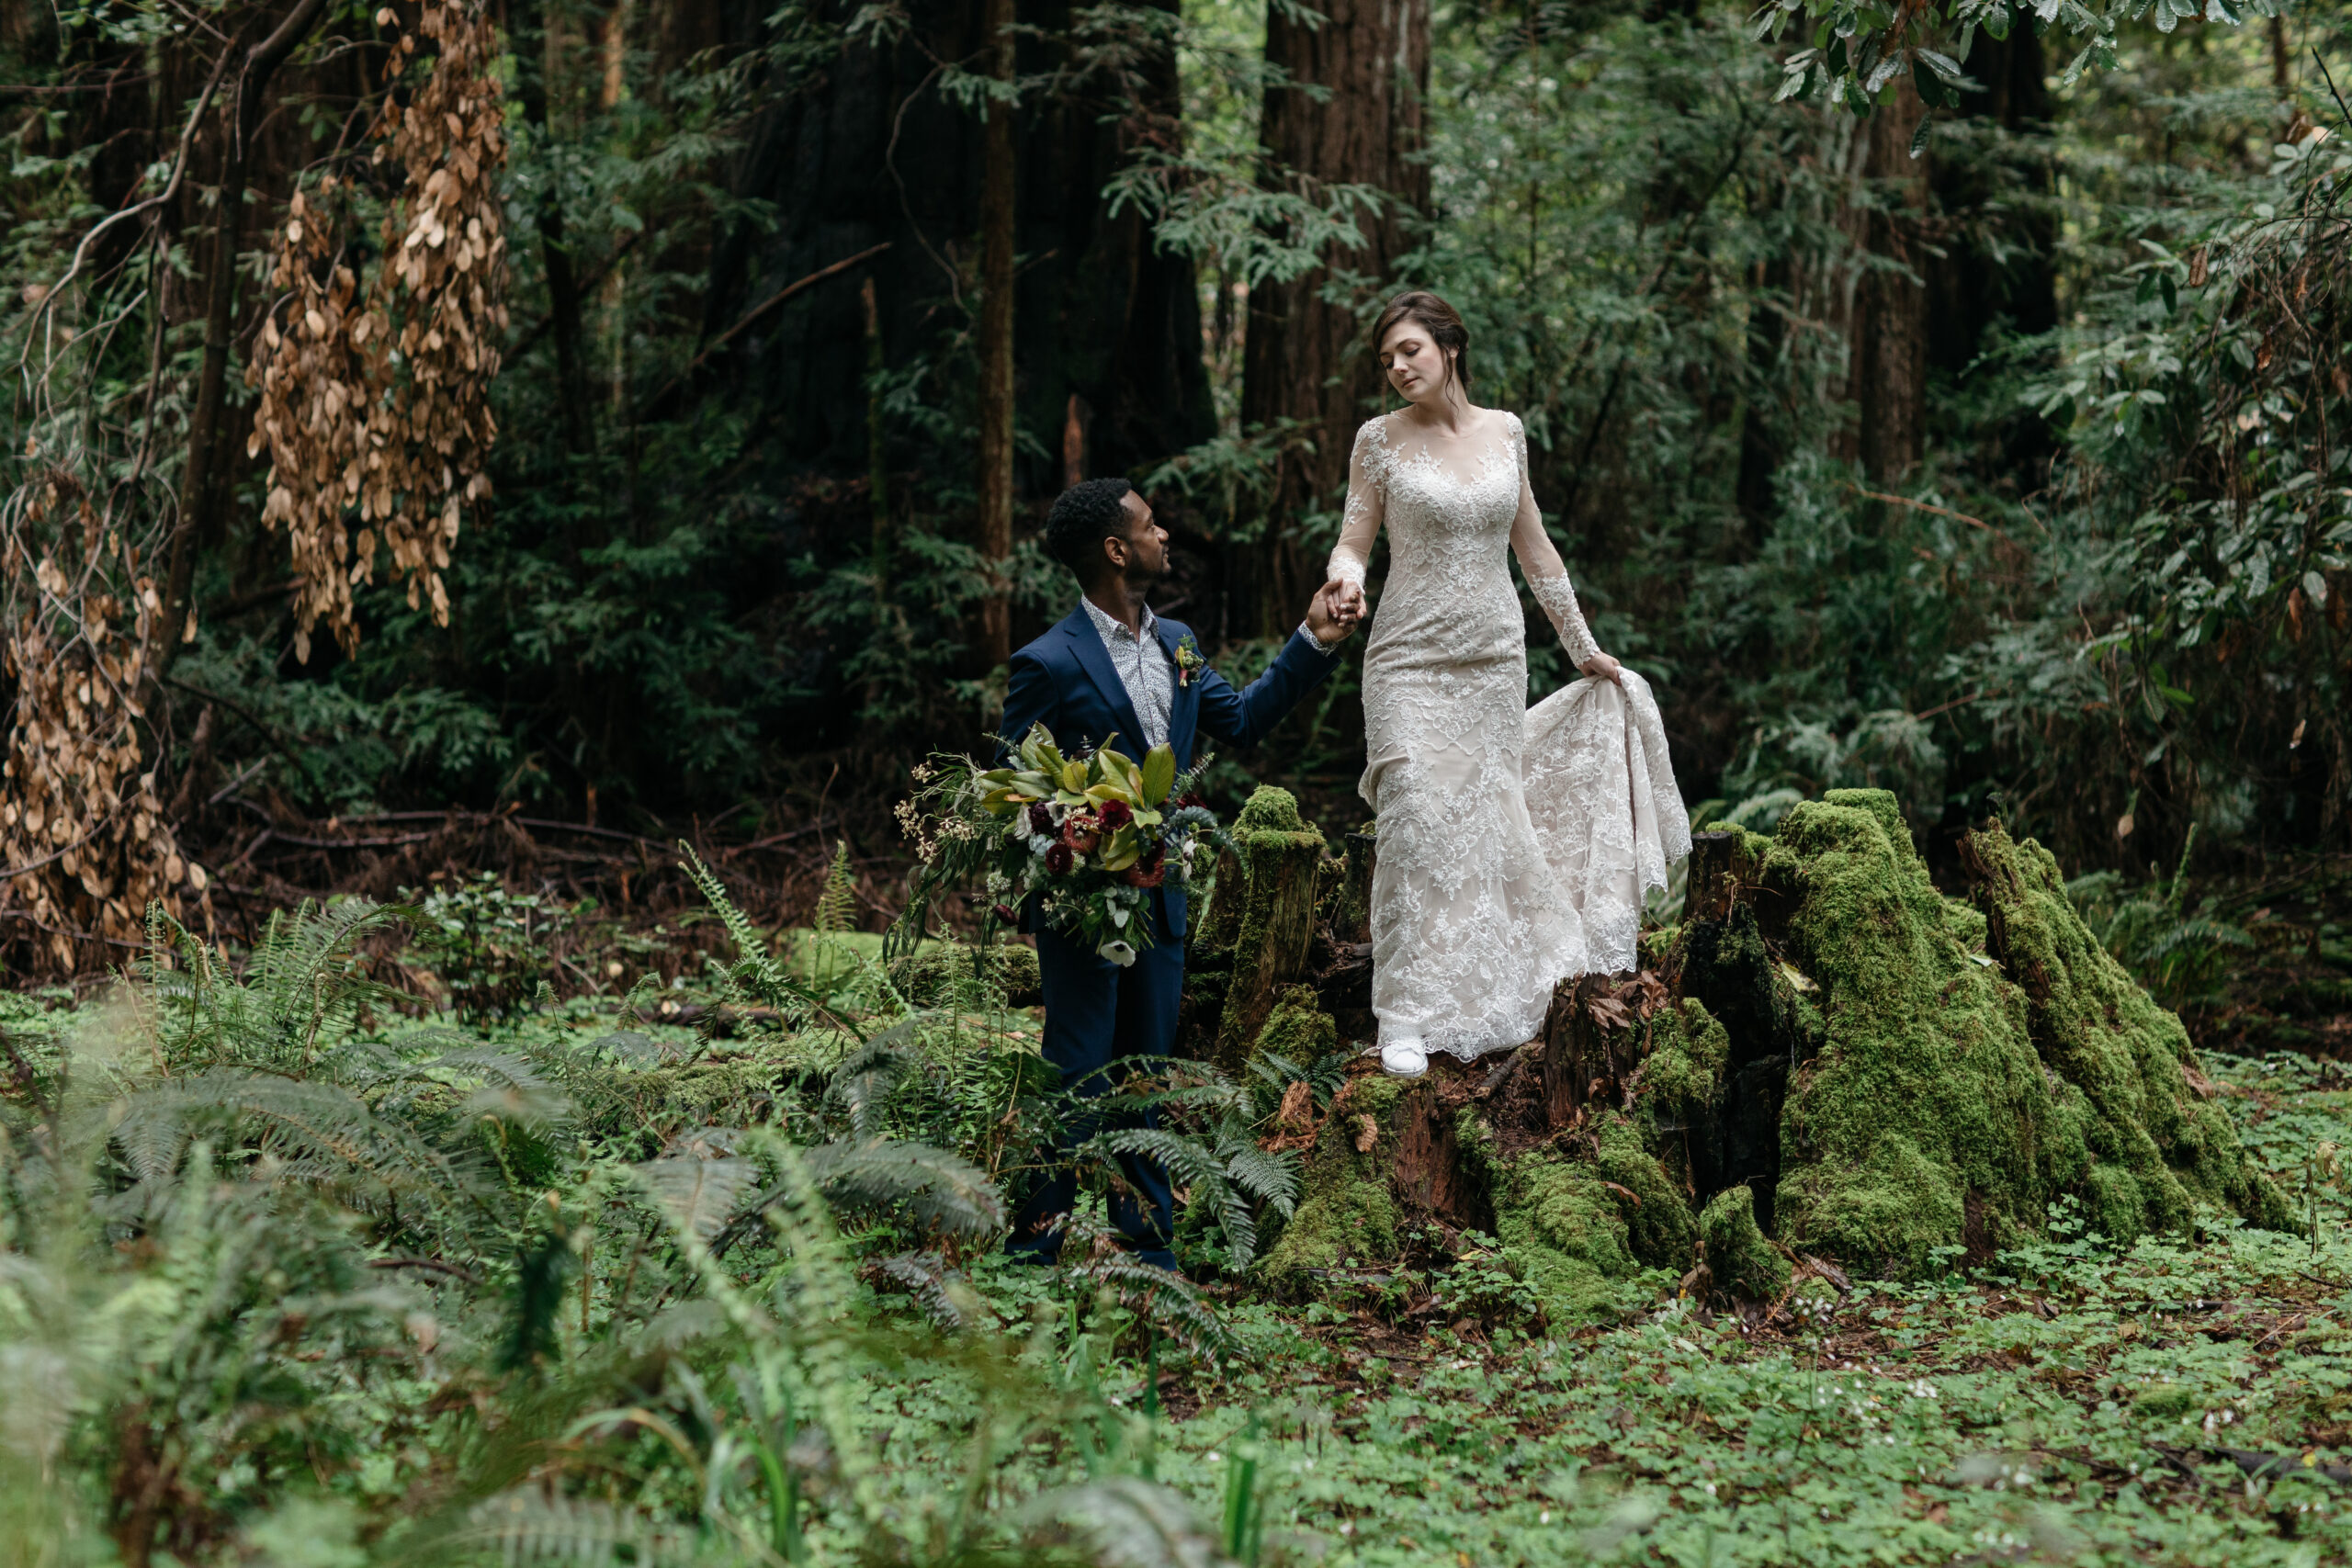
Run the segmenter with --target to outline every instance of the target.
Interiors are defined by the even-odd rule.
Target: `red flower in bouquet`
[[[1106,833],[1113,832],[1129,826],[1133,820],[1133,813],[1128,806],[1119,800],[1108,800],[1100,807],[1098,815],[1102,830]]]
[[[1090,853],[1097,848],[1100,840],[1099,824],[1092,814],[1074,812],[1065,819],[1060,842],[1077,854]]]
[[[999,923],[1008,925],[1016,924],[1018,920],[1018,913],[1011,905],[998,902],[993,908],[992,913]]]
[[[1163,883],[1166,870],[1164,845],[1155,844],[1148,852],[1120,874],[1121,880],[1130,886],[1145,888],[1158,887]]]
[[[1054,830],[1054,824],[1049,807],[1045,802],[1036,802],[1027,808],[1026,818],[1031,833],[1037,835],[1050,835]]]
[[[1057,842],[1048,847],[1044,857],[1046,867],[1048,873],[1056,876],[1069,874],[1076,861],[1072,847],[1067,842]]]
[[[1205,803],[1202,796],[1195,792],[1189,791],[1170,803],[1170,810],[1205,807]]]

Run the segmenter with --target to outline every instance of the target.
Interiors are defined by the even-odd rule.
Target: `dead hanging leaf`
[[[2308,723],[2308,718],[2299,720],[2290,737],[2290,750],[2299,748],[2303,740]]]
[[[2136,828],[2133,813],[2127,811],[2118,818],[2115,828],[2115,836],[2120,840],[2130,838]]]
[[[1295,1080],[1285,1089],[1277,1117],[1278,1122],[1286,1128],[1300,1129],[1311,1124],[1313,1117],[1313,1100],[1311,1087],[1304,1080]]]
[[[1359,1113],[1354,1118],[1357,1130],[1353,1144],[1358,1153],[1370,1153],[1377,1143],[1379,1133],[1378,1123],[1373,1116],[1367,1113]]]
[[[180,855],[134,727],[145,711],[138,694],[160,599],[130,547],[106,527],[79,481],[64,470],[41,470],[0,503],[0,690],[7,694],[5,766],[0,766],[0,863],[15,873],[0,883],[0,909],[18,918],[0,922],[0,970],[29,977],[99,967],[141,941],[151,904],[181,919],[196,909],[209,928],[211,911],[202,868]]]
[[[429,604],[436,623],[447,625],[449,601],[441,579],[460,528],[462,502],[490,496],[483,468],[496,430],[487,402],[506,324],[506,244],[494,178],[507,157],[495,67],[501,44],[486,12],[470,5],[428,0],[414,28],[401,35],[386,72],[411,90],[407,105],[389,96],[374,130],[377,168],[399,172],[384,203],[383,261],[363,283],[348,265],[335,265],[356,192],[331,175],[311,193],[297,192],[274,242],[273,282],[288,295],[286,331],[266,322],[246,380],[259,391],[252,444],[270,452],[272,469],[262,521],[286,526],[298,579],[296,648],[306,661],[312,628],[322,620],[347,650],[358,644],[352,590],[373,581],[379,547],[388,548],[412,609]],[[346,529],[345,510],[355,501],[363,525],[355,542]],[[418,52],[420,36],[437,45],[428,60]]]

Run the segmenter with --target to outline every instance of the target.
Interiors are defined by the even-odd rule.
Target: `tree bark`
[[[1406,244],[1405,213],[1427,205],[1430,171],[1419,160],[1430,60],[1429,0],[1329,0],[1322,25],[1314,28],[1270,6],[1264,60],[1298,85],[1268,87],[1262,107],[1261,142],[1271,178],[1297,180],[1310,194],[1329,184],[1369,184],[1391,194],[1390,206],[1366,227],[1366,245],[1287,284],[1264,283],[1250,291],[1244,353],[1243,427],[1299,421],[1306,440],[1284,450],[1262,519],[1266,529],[1238,577],[1256,584],[1258,604],[1235,606],[1234,625],[1270,634],[1294,622],[1307,594],[1321,581],[1321,566],[1300,536],[1296,520],[1303,513],[1337,509],[1355,427],[1376,403],[1382,381],[1353,310],[1320,298],[1334,267],[1363,276],[1382,289]],[[1297,86],[1329,89],[1320,101]]]
[[[1849,359],[1844,396],[1858,406],[1858,423],[1845,447],[1873,481],[1898,483],[1917,465],[1923,446],[1927,370],[1927,296],[1920,275],[1928,260],[1923,242],[1927,188],[1926,159],[1911,159],[1909,148],[1926,108],[1907,76],[1903,76],[1892,103],[1880,107],[1857,131],[1849,167],[1858,190],[1867,181],[1876,199],[1853,199],[1842,216],[1860,261],[1846,324]]]
[[[1013,359],[1015,212],[1015,107],[992,98],[985,123],[981,203],[982,272],[979,324],[979,551],[992,578],[982,602],[975,662],[984,671],[1006,664],[1011,653],[1009,587],[1002,574],[1011,555],[1015,398]],[[989,75],[1007,86],[1015,79],[1014,0],[987,0],[985,41],[990,59]]]
[[[584,322],[579,280],[565,237],[564,215],[552,189],[544,195],[534,215],[548,295],[548,324],[557,359],[557,394],[566,450],[575,455],[585,453],[593,445],[593,421],[583,354]],[[518,70],[520,93],[526,122],[544,130],[549,122],[549,73],[555,70],[557,51],[542,48],[537,69]],[[548,26],[543,8],[536,6],[516,19]]]
[[[228,497],[226,446],[222,433],[229,352],[234,326],[237,248],[249,153],[269,80],[322,17],[326,0],[298,0],[276,29],[248,51],[226,110],[227,132],[207,283],[207,312],[196,400],[190,419],[187,458],[170,545],[164,600],[150,666],[160,683],[175,658],[187,624],[196,540],[213,532],[214,514]]]
[[[1963,96],[1963,110],[1982,126],[1997,125],[2007,136],[1974,138],[1963,156],[1929,155],[1937,247],[1922,265],[1928,286],[1928,361],[1935,371],[1957,380],[1967,376],[2000,322],[2025,335],[2045,333],[2056,324],[2054,215],[2046,198],[2055,180],[2052,162],[2037,134],[2044,130],[2052,114],[2042,43],[2030,28],[2018,28],[2004,40],[1979,32],[1963,67],[1986,91]],[[1973,431],[1984,465],[1991,472],[2018,477],[2027,488],[2053,448],[2047,423],[2021,412]]]

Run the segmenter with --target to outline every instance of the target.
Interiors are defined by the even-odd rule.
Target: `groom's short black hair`
[[[1082,587],[1091,586],[1105,567],[1099,542],[1107,536],[1125,536],[1129,525],[1123,502],[1133,488],[1125,478],[1105,478],[1083,481],[1065,491],[1054,502],[1045,525],[1044,544],[1047,553],[1073,572]]]

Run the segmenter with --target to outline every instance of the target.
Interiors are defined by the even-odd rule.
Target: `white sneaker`
[[[1418,1078],[1426,1073],[1428,1063],[1426,1053],[1418,1040],[1409,1039],[1383,1044],[1380,1049],[1380,1058],[1383,1070],[1390,1076],[1407,1079]]]

